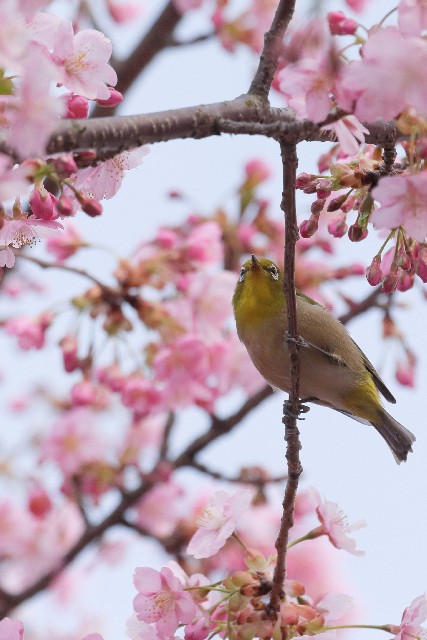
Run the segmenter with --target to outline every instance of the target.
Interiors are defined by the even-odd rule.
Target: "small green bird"
[[[299,350],[300,362],[300,396],[303,402],[311,402],[332,408],[366,424],[370,423],[384,438],[398,463],[405,461],[415,439],[414,435],[386,412],[381,403],[379,392],[391,403],[397,402],[370,362],[350,336],[340,321],[322,306],[297,290],[296,295],[298,332],[303,342]],[[284,335],[288,326],[285,297],[283,291],[283,276],[276,265],[270,260],[253,256],[242,267],[233,298],[233,305],[238,334],[255,366],[271,386],[289,392],[290,386],[290,366],[288,348]]]

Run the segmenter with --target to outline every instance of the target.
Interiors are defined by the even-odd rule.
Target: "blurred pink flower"
[[[405,107],[413,107],[422,115],[427,115],[427,42],[420,38],[404,38],[395,27],[387,27],[371,31],[368,39],[362,47],[362,61],[353,61],[344,66],[337,96],[341,107],[352,112],[359,120],[372,122],[379,118],[389,120],[398,116]]]
[[[354,20],[348,17],[341,11],[332,11],[327,14],[328,23],[332,35],[354,35],[358,27],[358,23]]]
[[[40,349],[44,346],[45,340],[45,333],[51,324],[54,316],[48,313],[43,313],[34,318],[24,317],[12,319],[5,322],[4,327],[6,334],[17,337],[19,347],[26,350],[31,349]]]
[[[427,7],[424,0],[400,0],[398,7],[398,24],[400,32],[404,35],[415,36],[420,36],[425,29],[427,29]]]
[[[24,628],[23,623],[20,621],[15,619],[11,619],[6,617],[0,621],[0,640],[23,640]]]
[[[252,500],[253,492],[247,489],[240,489],[231,495],[224,491],[217,491],[211,498],[203,509],[201,513],[196,519],[196,523],[199,528],[193,536],[188,545],[187,549],[187,553],[198,559],[212,556],[223,546],[236,529],[238,521],[241,517],[248,509]]]
[[[106,0],[107,8],[113,20],[119,24],[131,21],[140,16],[144,9],[144,8],[141,2],[135,2],[119,0]]]
[[[312,490],[313,497],[317,502],[316,512],[321,525],[319,528],[320,535],[327,535],[330,541],[336,548],[345,550],[354,555],[363,556],[364,552],[356,549],[356,542],[347,535],[367,525],[366,522],[361,520],[349,525],[345,515],[337,504],[327,501],[322,501],[317,491],[313,487]]]
[[[372,213],[370,220],[377,229],[393,229],[403,225],[409,236],[420,242],[424,241],[427,236],[427,172],[421,172],[410,175],[401,175],[382,178],[377,186],[372,191],[373,198],[381,202],[381,206]]]
[[[174,634],[180,623],[190,623],[196,612],[196,605],[189,592],[184,591],[182,583],[173,573],[169,567],[163,567],[159,572],[153,569],[147,568],[136,568],[134,575],[134,583],[139,593],[134,599],[134,609],[139,620],[150,623],[156,623],[157,631],[164,636],[170,636]]]
[[[145,529],[152,535],[156,537],[163,538],[169,536],[174,532],[179,521],[184,516],[184,505],[182,499],[184,492],[182,487],[173,482],[159,483],[143,496],[136,506],[136,519],[139,525]]]
[[[25,195],[28,191],[30,186],[30,176],[32,172],[31,167],[22,165],[16,168],[13,167],[10,157],[0,152],[0,201],[5,201],[16,198],[21,195]]]
[[[132,640],[165,640],[163,635],[158,632],[155,625],[146,623],[142,621],[137,618],[136,614],[132,614],[132,616],[127,620],[126,627],[126,635]]]
[[[197,225],[189,235],[186,240],[183,248],[184,256],[188,259],[197,264],[201,263],[205,265],[210,264],[216,264],[222,261],[223,257],[222,230],[216,222],[210,221]]]
[[[156,387],[152,381],[137,375],[124,379],[121,389],[121,397],[123,404],[133,410],[137,419],[142,418],[159,410],[161,406],[163,398],[162,394]]]
[[[70,475],[79,471],[80,467],[85,464],[101,460],[107,451],[107,442],[95,431],[93,414],[88,408],[77,408],[66,412],[59,417],[54,424],[50,435],[46,438],[41,447],[41,460],[54,460],[60,467],[65,474]]]
[[[75,226],[68,222],[64,223],[64,231],[58,235],[47,239],[46,246],[47,251],[53,254],[58,262],[62,262],[76,253],[81,248],[87,246]]]
[[[146,145],[129,151],[124,151],[118,154],[111,159],[101,163],[94,167],[89,167],[79,170],[74,184],[75,188],[89,194],[97,200],[112,198],[118,191],[124,178],[125,172],[138,166],[142,163],[143,159],[149,152],[149,147]]]
[[[59,25],[56,32],[56,36],[53,48],[52,57],[58,68],[60,82],[72,92],[90,99],[108,99],[110,95],[107,85],[114,86],[118,80],[115,70],[108,64],[112,51],[112,43],[102,32],[92,29],[86,29],[74,34],[72,23],[64,20]]]

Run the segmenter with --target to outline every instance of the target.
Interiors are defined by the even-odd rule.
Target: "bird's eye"
[[[279,278],[279,273],[277,267],[274,265],[272,265],[272,266],[268,268],[268,270],[271,274],[273,278],[273,279],[278,280]]]
[[[243,282],[246,272],[246,269],[243,267],[242,266],[240,273],[239,282]]]

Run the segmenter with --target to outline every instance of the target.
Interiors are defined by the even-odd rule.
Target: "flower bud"
[[[317,199],[312,203],[311,208],[311,213],[315,215],[316,215],[320,214],[324,207],[325,201],[325,199]]]
[[[354,20],[346,17],[342,11],[332,11],[327,14],[327,17],[330,31],[332,35],[354,35],[358,27],[358,23]]]
[[[349,239],[353,242],[357,242],[361,241],[366,238],[368,234],[368,230],[364,228],[357,224],[354,224],[349,227],[348,231],[348,235]]]
[[[328,225],[328,230],[331,235],[336,238],[343,237],[346,232],[348,228],[345,220],[345,216],[341,216],[331,221]]]
[[[73,214],[73,209],[71,201],[64,195],[65,194],[61,195],[56,204],[56,207],[60,216],[66,217],[74,215]]]
[[[73,157],[71,154],[66,154],[64,153],[57,157],[53,160],[53,164],[58,175],[62,178],[67,178],[76,173],[78,169]]]
[[[77,197],[83,211],[91,217],[95,217],[102,214],[102,206],[96,198],[92,198],[80,193]]]
[[[381,264],[381,259],[380,255],[376,255],[372,261],[371,265],[367,268],[366,272],[366,276],[368,283],[372,286],[376,286],[383,280],[384,276],[380,266]]]
[[[297,189],[303,189],[312,183],[314,176],[310,174],[304,173],[300,173],[296,178],[296,180],[295,185]]]
[[[97,104],[101,107],[111,108],[115,107],[123,101],[123,95],[118,91],[111,87],[107,87],[110,93],[110,97],[104,100],[100,99],[97,100]]]
[[[327,209],[328,212],[332,212],[336,211],[341,208],[341,207],[345,202],[347,199],[348,195],[346,194],[342,194],[342,195],[336,198],[335,198],[329,202]]]
[[[402,292],[406,291],[413,287],[414,281],[414,276],[409,274],[406,272],[402,270],[403,271],[400,271],[397,289]]]
[[[312,215],[309,220],[306,220],[302,222],[299,229],[300,233],[303,238],[308,238],[312,237],[315,232],[317,231],[318,227],[318,217]]]
[[[416,272],[418,276],[419,276],[423,283],[427,283],[427,251],[426,249],[422,249],[420,253],[416,268]]]
[[[390,294],[394,292],[397,288],[399,276],[398,278],[397,267],[393,267],[390,271],[385,277],[382,284],[382,291],[385,293]]]
[[[66,114],[66,118],[75,119],[83,119],[88,117],[89,107],[89,103],[88,99],[82,96],[73,94],[68,94],[65,98],[67,111]]]

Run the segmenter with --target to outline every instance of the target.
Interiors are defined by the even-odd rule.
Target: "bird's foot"
[[[298,402],[298,408],[296,412],[294,410],[292,405],[289,400],[286,400],[283,405],[283,421],[287,415],[288,416],[300,420],[306,419],[300,415],[306,413],[311,409],[311,408],[301,402]]]
[[[285,331],[284,335],[286,343],[287,342],[291,342],[301,347],[306,348],[310,347],[311,345],[307,342],[300,336],[296,338],[290,335],[288,331]]]

